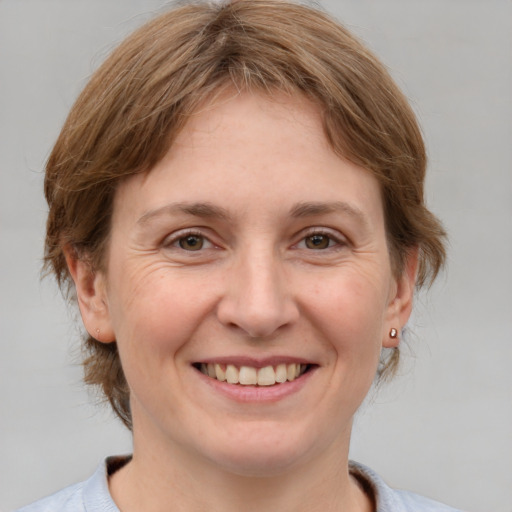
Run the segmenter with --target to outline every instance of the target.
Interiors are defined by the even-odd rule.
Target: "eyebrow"
[[[182,202],[169,204],[155,209],[146,211],[136,222],[142,225],[157,217],[178,214],[184,214],[202,218],[210,218],[229,221],[233,218],[226,209],[208,202],[198,202],[194,203]],[[341,213],[352,217],[364,226],[368,228],[369,223],[364,213],[357,207],[345,202],[339,201],[332,202],[301,202],[296,204],[290,211],[291,218],[304,218],[311,217],[333,213]]]
[[[301,202],[294,206],[291,211],[291,216],[297,218],[302,218],[315,216],[332,213],[341,213],[353,218],[366,227],[369,227],[369,222],[365,214],[357,207],[348,203],[340,201],[333,202]]]
[[[223,208],[207,202],[195,203],[180,202],[178,203],[173,203],[145,212],[137,221],[138,224],[144,224],[157,217],[175,214],[184,214],[204,218],[212,218],[224,220],[230,220],[231,216],[227,210]]]

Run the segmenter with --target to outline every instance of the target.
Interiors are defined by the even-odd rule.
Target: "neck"
[[[265,512],[270,509],[284,512],[317,511],[372,512],[374,508],[371,501],[348,471],[348,451],[350,432],[343,436],[319,458],[304,460],[289,468],[281,468],[263,476],[245,475],[238,474],[196,454],[189,452],[180,445],[166,445],[166,449],[162,450],[162,439],[158,440],[158,435],[140,437],[134,430],[134,452],[132,460],[112,476],[109,483],[111,494],[119,509],[128,512],[143,510],[150,512],[181,512],[203,510],[214,512]]]

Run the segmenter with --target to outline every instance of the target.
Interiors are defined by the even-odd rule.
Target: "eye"
[[[175,250],[189,252],[198,252],[215,247],[213,243],[204,235],[200,232],[185,230],[174,234],[165,239],[163,243],[163,247],[169,250]]]
[[[308,236],[304,239],[306,247],[309,249],[319,250],[328,248],[332,241],[328,235],[322,234],[315,234]]]
[[[347,245],[347,242],[344,237],[336,233],[330,233],[323,229],[316,228],[309,230],[296,246],[296,248],[317,251],[324,251],[324,250],[341,248]]]
[[[202,249],[205,244],[205,238],[201,235],[193,234],[189,234],[189,235],[182,237],[177,240],[179,247],[185,250],[190,251],[198,251]]]

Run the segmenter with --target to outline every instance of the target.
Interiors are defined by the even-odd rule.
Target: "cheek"
[[[192,336],[208,310],[207,298],[202,293],[193,293],[197,288],[188,280],[170,276],[155,270],[148,273],[137,271],[131,276],[126,274],[126,279],[116,281],[119,285],[112,293],[111,309],[113,325],[122,359],[127,371],[133,360],[138,368],[153,367],[163,364],[169,364],[169,360]]]
[[[379,280],[366,278],[361,272],[338,272],[327,279],[317,280],[314,286],[310,286],[310,298],[303,308],[304,316],[313,327],[315,335],[322,341],[325,353],[330,355],[325,359],[327,367],[330,371],[329,388],[334,391],[335,400],[325,402],[334,426],[345,423],[357,411],[368,392],[375,378],[381,351],[381,338],[384,306],[383,287],[378,285]],[[307,286],[306,279],[303,286]]]
[[[376,364],[380,353],[382,328],[384,320],[386,302],[382,284],[378,278],[371,279],[363,274],[356,272],[339,272],[328,278],[316,281],[314,286],[309,285],[309,296],[311,297],[304,309],[311,322],[322,334],[325,339],[337,353],[340,360],[344,363],[354,359],[360,359],[367,362],[371,365]],[[307,280],[303,286],[307,289]]]

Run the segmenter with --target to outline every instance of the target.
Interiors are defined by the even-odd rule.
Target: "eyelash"
[[[181,231],[172,235],[171,237],[167,237],[162,243],[163,247],[168,248],[174,248],[180,250],[184,252],[202,252],[203,247],[196,251],[192,250],[187,250],[179,246],[180,241],[187,239],[189,237],[196,237],[202,240],[204,245],[205,242],[210,245],[209,249],[215,246],[204,234],[197,230],[191,229],[189,230]]]
[[[215,244],[199,230],[192,229],[179,232],[165,239],[162,245],[167,248],[174,248],[188,253],[199,252],[205,249],[215,248]],[[293,246],[297,249],[300,244],[306,244],[308,240],[315,236],[328,238],[328,246],[320,248],[300,247],[300,249],[317,252],[321,252],[329,250],[335,250],[347,245],[349,243],[342,237],[334,234],[324,228],[311,228],[301,235],[302,236],[299,242]],[[202,240],[202,246],[196,250],[188,250],[180,246],[180,241],[187,239],[189,237],[196,237]],[[206,243],[210,247],[202,247]]]
[[[323,228],[310,228],[303,235],[300,241],[296,246],[300,244],[306,243],[306,240],[316,236],[324,237],[328,238],[329,242],[329,246],[324,248],[318,249],[319,248],[314,249],[312,248],[304,247],[304,249],[311,251],[321,252],[329,250],[336,250],[348,245],[348,242],[343,237]]]

